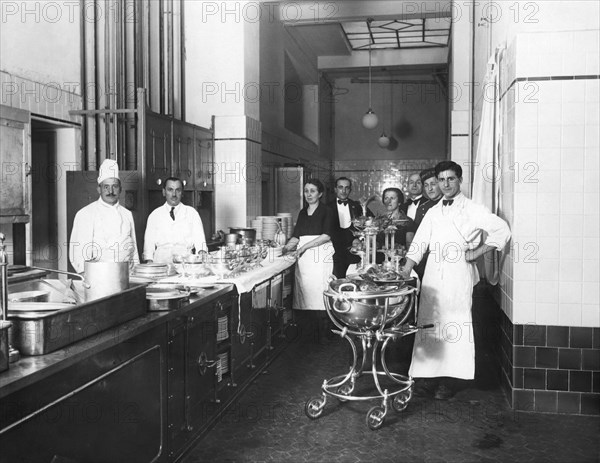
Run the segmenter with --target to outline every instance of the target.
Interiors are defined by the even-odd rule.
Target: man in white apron
[[[100,196],[98,200],[86,206],[78,211],[74,219],[70,242],[69,258],[72,265],[78,274],[84,272],[85,261],[119,262],[129,262],[131,266],[139,261],[133,217],[130,211],[119,204],[119,197],[122,190],[117,161],[107,159],[100,165],[97,190]]]
[[[151,213],[148,218],[144,239],[144,247],[143,258],[148,262],[166,263],[172,264],[174,255],[184,256],[190,254],[193,249],[197,252],[206,250],[206,241],[202,221],[197,211],[193,207],[182,204],[183,190],[183,183],[179,178],[171,177],[165,180],[162,192],[166,202]]]
[[[419,263],[428,249],[430,253],[426,266],[421,289],[418,317],[419,324],[433,323],[436,327],[420,331],[416,335],[409,374],[417,378],[436,378],[433,382],[426,383],[438,399],[447,399],[454,395],[451,378],[474,380],[475,366],[475,348],[472,325],[472,289],[479,279],[475,262],[478,257],[493,249],[503,250],[511,235],[507,223],[481,205],[475,203],[461,194],[462,168],[452,161],[443,161],[436,166],[435,171],[444,198],[427,212],[416,233],[407,255],[407,263],[402,272],[407,276],[413,266]],[[483,231],[487,234],[482,242]]]

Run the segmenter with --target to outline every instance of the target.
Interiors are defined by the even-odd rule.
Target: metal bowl
[[[353,282],[346,279],[339,279],[331,282],[328,289],[324,294],[325,302],[330,314],[341,324],[353,329],[364,330],[375,330],[395,324],[401,324],[407,319],[412,309],[411,299],[414,289],[403,285],[385,286],[371,290],[362,290]]]

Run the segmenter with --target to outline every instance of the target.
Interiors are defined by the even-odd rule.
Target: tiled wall
[[[515,325],[503,314],[500,353],[503,374],[502,379],[508,397],[514,409],[539,412],[596,415],[600,414],[600,328],[533,325]]]
[[[513,237],[504,267],[500,287],[500,296],[504,317],[501,359],[505,382],[514,408],[546,412],[600,414],[600,354],[599,205],[600,98],[599,31],[573,31],[556,33],[519,34],[507,48],[501,68],[501,103],[503,123],[502,193],[506,216],[511,225]]]

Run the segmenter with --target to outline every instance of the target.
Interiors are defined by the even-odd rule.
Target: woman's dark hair
[[[309,178],[311,179],[306,180],[304,184],[305,187],[307,184],[311,184],[316,186],[319,193],[323,193],[325,189],[323,184],[319,179],[313,178]]]
[[[440,173],[448,170],[452,170],[458,178],[462,177],[462,169],[460,165],[453,161],[442,161],[435,166],[435,171],[436,179]]]
[[[391,192],[392,191],[397,193],[398,198],[399,202],[399,206],[404,204],[404,196],[402,192],[399,188],[393,187],[389,187],[385,189],[384,190],[382,194],[382,202],[384,201],[385,195],[387,192]]]

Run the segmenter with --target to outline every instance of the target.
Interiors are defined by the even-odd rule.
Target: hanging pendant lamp
[[[368,89],[369,93],[369,108],[365,115],[364,115],[362,119],[362,126],[368,129],[374,129],[378,124],[378,119],[377,115],[373,112],[372,108],[371,93],[371,86],[372,82],[371,77],[371,44],[369,44],[369,85]],[[370,25],[370,19],[369,22]]]
[[[387,148],[390,144],[390,138],[386,135],[384,126],[386,125],[384,123],[383,125],[382,132],[378,140],[377,141],[378,145],[383,149]],[[382,108],[385,104],[384,100],[385,100],[382,93]],[[390,103],[391,105],[391,100]]]

